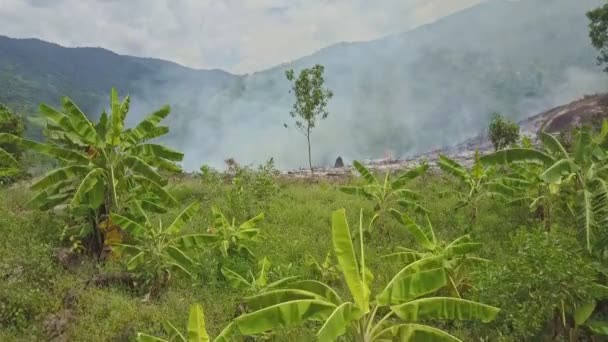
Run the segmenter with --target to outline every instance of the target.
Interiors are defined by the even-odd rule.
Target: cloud
[[[364,0],[132,0],[128,1],[106,0],[1,0],[0,5],[0,20],[4,34],[14,37],[35,37],[69,46],[102,46],[118,53],[167,59],[189,66],[203,68],[219,68],[238,73],[247,73],[260,70],[310,54],[319,49],[337,42],[370,40],[409,29],[478,3],[484,0],[386,0],[373,2]]]

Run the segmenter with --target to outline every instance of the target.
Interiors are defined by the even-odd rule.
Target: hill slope
[[[186,151],[186,168],[194,169],[204,163],[221,166],[223,158],[230,157],[245,163],[258,162],[273,156],[281,167],[296,167],[305,163],[305,140],[294,131],[283,127],[284,122],[290,124],[289,112],[292,100],[284,73],[285,67],[302,68],[318,63],[326,65],[326,80],[336,94],[330,105],[331,116],[313,132],[313,159],[318,164],[330,164],[338,154],[346,159],[379,157],[388,153],[396,157],[412,155],[458,142],[475,135],[486,126],[494,110],[518,120],[590,92],[606,90],[605,77],[595,63],[596,52],[591,48],[587,35],[586,11],[602,3],[598,0],[526,0],[520,1],[492,0],[428,25],[401,34],[370,42],[337,44],[291,63],[251,75],[237,76],[222,72],[188,69],[172,63],[117,55],[102,49],[65,49],[35,40],[21,41],[0,38],[0,84],[16,84],[0,88],[0,101],[13,103],[57,102],[58,95],[69,94],[95,115],[104,104],[108,87],[117,85],[134,96],[133,117],[166,103],[172,104],[175,113],[170,121],[173,131],[168,143]]]

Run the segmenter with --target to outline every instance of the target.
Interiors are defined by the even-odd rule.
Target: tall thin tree
[[[317,121],[327,118],[329,114],[326,108],[328,102],[333,96],[333,92],[324,87],[324,67],[318,64],[311,68],[302,70],[297,78],[293,70],[286,70],[286,76],[289,81],[293,82],[291,92],[295,93],[296,101],[290,114],[296,121],[295,126],[307,137],[309,166],[312,174],[313,170],[311,152],[311,142],[310,138],[312,129],[316,126]]]

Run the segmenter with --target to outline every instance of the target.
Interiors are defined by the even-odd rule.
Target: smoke
[[[511,118],[520,120],[557,105],[571,101],[585,94],[606,90],[606,78],[594,61],[596,53],[588,42],[585,12],[601,4],[600,0],[531,0],[515,1],[494,0],[471,8],[429,25],[404,33],[365,43],[344,43],[335,45],[291,63],[250,75],[238,76],[216,71],[159,70],[156,81],[140,80],[133,101],[133,112],[146,113],[165,103],[172,104],[173,114],[167,119],[172,131],[164,141],[185,153],[184,169],[194,170],[205,164],[222,169],[225,159],[231,157],[243,164],[259,164],[272,157],[282,170],[307,166],[306,138],[293,127],[293,120],[289,115],[294,98],[283,72],[288,68],[301,69],[319,63],[326,67],[326,84],[335,94],[329,105],[330,116],[319,123],[312,133],[313,165],[330,166],[339,155],[348,163],[355,159],[379,158],[388,152],[397,157],[404,157],[460,142],[477,134],[487,126],[492,112],[498,111]],[[131,120],[142,118],[137,113]]]

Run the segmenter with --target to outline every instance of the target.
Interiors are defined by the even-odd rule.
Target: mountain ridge
[[[318,165],[328,165],[339,155],[350,160],[376,157],[387,154],[397,157],[411,156],[472,138],[488,124],[492,112],[497,111],[518,121],[549,108],[568,102],[587,93],[607,90],[604,74],[596,64],[596,52],[589,43],[585,12],[600,4],[600,0],[535,0],[511,1],[488,1],[405,32],[366,42],[338,43],[293,61],[251,74],[234,75],[222,70],[193,69],[173,62],[114,54],[101,58],[90,51],[110,51],[99,48],[55,48],[53,54],[40,54],[35,46],[25,49],[13,49],[0,36],[0,100],[25,113],[35,113],[40,102],[57,105],[61,96],[69,95],[94,119],[106,105],[109,88],[116,85],[121,93],[133,96],[131,122],[164,104],[171,104],[174,113],[170,118],[171,133],[164,142],[186,152],[185,168],[196,169],[204,163],[222,167],[224,158],[232,157],[245,164],[258,163],[273,156],[281,168],[303,166],[305,143],[291,127],[288,114],[293,102],[284,73],[285,68],[299,69],[319,63],[326,67],[326,83],[336,94],[329,105],[330,116],[313,131],[313,161]]]

